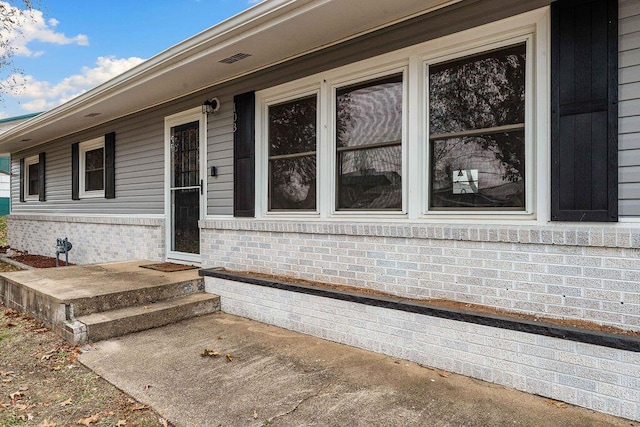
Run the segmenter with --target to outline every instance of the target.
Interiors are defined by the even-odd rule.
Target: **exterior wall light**
[[[219,98],[215,97],[213,98],[205,101],[202,106],[202,113],[207,115],[212,114],[218,111],[220,107],[220,103]]]

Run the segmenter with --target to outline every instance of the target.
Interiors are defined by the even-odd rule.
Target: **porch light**
[[[215,97],[213,98],[205,101],[202,106],[202,113],[207,115],[212,114],[218,111],[220,107],[220,101]]]

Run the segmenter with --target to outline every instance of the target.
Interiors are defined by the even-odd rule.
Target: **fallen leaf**
[[[254,410],[253,414],[253,418],[256,419],[258,418],[258,414],[256,410]]]
[[[169,427],[169,425],[168,421],[162,418],[159,418],[159,421],[163,427]]]
[[[29,387],[27,386],[20,386],[18,390],[18,391],[23,392],[29,390]]]
[[[224,338],[222,336],[218,336],[217,338],[218,340],[222,340]]]
[[[59,406],[64,407],[65,407],[72,404],[72,400],[70,397],[69,399],[65,401],[60,403]]]
[[[230,354],[226,354],[226,358],[228,362],[232,362],[233,360],[233,356]]]
[[[148,408],[148,406],[143,404],[136,404],[129,408],[131,411],[135,411],[144,410]]]
[[[441,377],[448,378],[450,375],[451,374],[445,371],[441,371],[440,373],[439,371],[439,374]]]
[[[16,406],[15,404],[15,409],[17,409],[19,411],[23,411],[29,408],[29,406],[24,404],[17,404]]]
[[[8,328],[16,327],[17,325],[13,323],[7,323],[5,326]]]
[[[145,385],[144,389],[147,390],[148,390],[153,386],[150,384],[146,384],[148,385]]]
[[[55,427],[58,425],[54,422],[49,422],[48,420],[44,420],[38,427]]]
[[[29,420],[29,421],[34,419],[34,416],[32,414],[28,413],[27,416],[27,420]]]
[[[4,376],[15,375],[15,372],[13,371],[4,371],[0,370],[0,376]]]
[[[205,348],[201,354],[202,357],[218,357],[221,355],[218,351],[210,350]]]
[[[49,331],[49,329],[45,327],[43,328],[34,329],[33,332],[38,333],[44,333]]]
[[[119,420],[117,423],[116,427],[120,427],[125,426],[127,422],[125,421],[127,420]]]
[[[77,424],[87,426],[87,427],[91,425],[89,424],[96,423],[99,419],[99,415],[98,413],[86,418],[77,420]]]

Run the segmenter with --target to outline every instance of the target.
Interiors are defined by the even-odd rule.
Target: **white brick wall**
[[[320,223],[243,220],[202,221],[203,267],[224,267],[236,270],[247,270],[374,289],[410,298],[442,298],[485,305],[534,315],[563,318],[575,318],[640,331],[640,229],[615,226],[483,226],[416,224]]]
[[[223,311],[338,342],[363,348],[522,390],[633,420],[640,420],[640,353],[636,353],[519,332],[443,319],[285,291],[214,278],[205,277],[205,291],[220,295]]]
[[[9,215],[8,220],[8,243],[12,248],[38,255],[55,256],[56,238],[68,238],[74,246],[69,253],[69,262],[79,264],[144,259],[158,261],[164,260],[165,256],[164,220],[152,218],[88,217],[70,217],[39,215]]]

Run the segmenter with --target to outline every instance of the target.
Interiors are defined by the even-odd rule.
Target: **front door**
[[[203,144],[203,134],[201,112],[191,114],[184,114],[166,119],[166,130],[168,138],[167,157],[168,161],[167,202],[167,241],[168,247],[167,258],[183,261],[200,262],[200,233],[198,223],[203,214],[203,178],[202,174]]]

